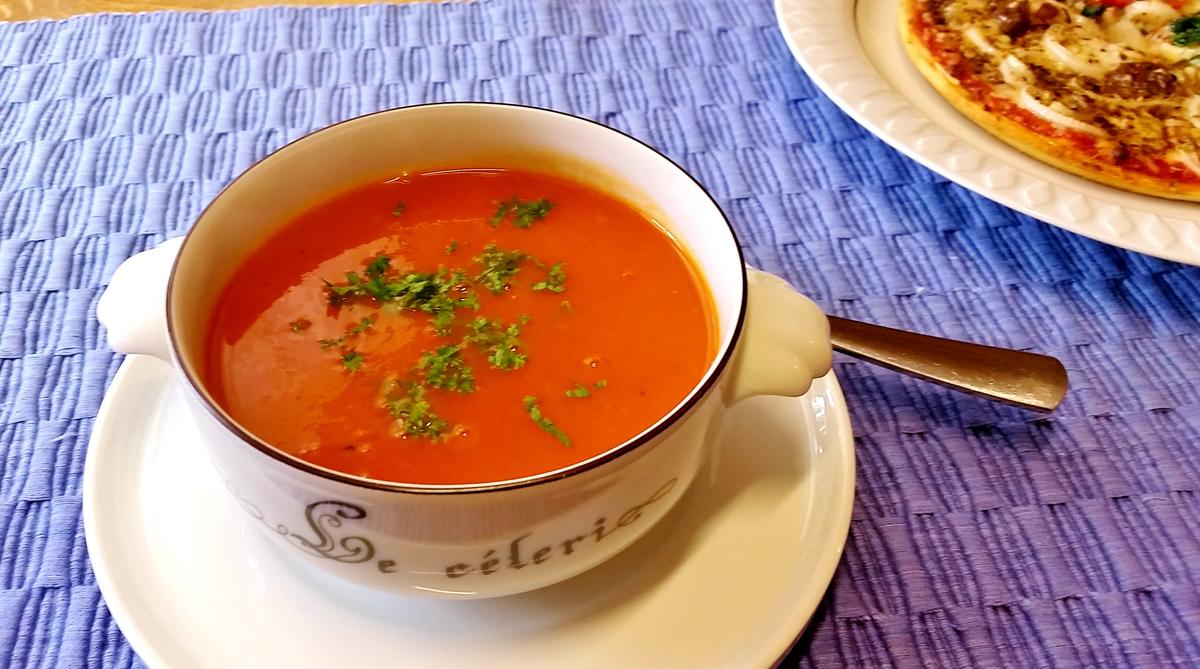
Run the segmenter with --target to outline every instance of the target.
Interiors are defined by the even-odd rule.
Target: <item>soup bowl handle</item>
[[[97,318],[106,329],[109,344],[115,351],[126,354],[140,354],[153,356],[167,362],[171,361],[167,330],[165,303],[170,274],[184,237],[176,237],[163,242],[156,247],[136,254],[123,262],[115,271],[97,306]]]
[[[832,361],[829,323],[823,311],[808,298],[796,291],[783,278],[747,267],[748,291],[746,319],[740,343],[736,352],[731,382],[725,387],[724,396],[727,404],[733,404],[748,397],[763,395],[799,396],[807,392],[813,381],[830,371]]]

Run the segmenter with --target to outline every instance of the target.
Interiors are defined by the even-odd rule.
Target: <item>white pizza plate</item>
[[[1062,228],[1110,244],[1165,259],[1200,265],[1200,205],[1130,193],[1073,176],[1029,157],[997,139],[956,111],[930,86],[911,63],[900,40],[897,27],[898,0],[775,0],[776,17],[791,51],[808,75],[842,110],[886,143],[927,167],[961,185],[1002,204]]]
[[[753,399],[734,409],[711,460],[679,506],[646,536],[612,560],[574,579],[540,591],[493,600],[453,601],[410,599],[376,593],[317,577],[250,528],[213,471],[193,433],[174,372],[157,360],[132,355],[123,363],[103,403],[89,445],[83,488],[85,533],[91,561],[108,608],[133,647],[149,666],[179,669],[245,667],[641,667],[764,667],[784,656],[817,607],[840,559],[850,520],[855,470],[851,429],[842,393],[832,374],[818,381],[806,397]]]

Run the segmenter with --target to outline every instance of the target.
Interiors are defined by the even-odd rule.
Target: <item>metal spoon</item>
[[[932,381],[952,388],[1028,409],[1050,412],[1060,404],[1068,388],[1067,372],[1061,362],[1049,356],[930,336],[837,317],[829,316],[833,348],[838,351],[916,377]]]

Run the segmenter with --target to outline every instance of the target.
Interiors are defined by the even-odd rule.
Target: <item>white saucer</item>
[[[820,602],[839,560],[850,522],[855,473],[852,435],[842,393],[832,373],[802,399],[771,398],[748,401],[735,410],[709,468],[664,522],[615,559],[565,583],[524,595],[480,601],[415,600],[383,595],[313,576],[249,527],[188,429],[182,393],[170,368],[156,360],[131,355],[121,367],[103,403],[90,442],[83,487],[86,540],[96,578],[109,609],[137,653],[152,667],[523,667],[767,667],[786,653]]]

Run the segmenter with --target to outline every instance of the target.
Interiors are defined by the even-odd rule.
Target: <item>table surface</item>
[[[104,12],[138,12],[164,10],[217,10],[251,8],[281,3],[264,0],[0,0],[0,20],[17,20],[51,18],[64,18],[82,14]],[[344,0],[291,0],[285,4],[296,6],[313,6],[347,4]],[[360,4],[384,0],[361,0]]]
[[[1200,659],[1200,269],[1133,254],[1063,232],[967,192],[895,153],[840,113],[791,61],[766,0],[487,0],[482,2],[78,17],[64,22],[0,23],[0,666],[131,666],[139,663],[106,609],[88,562],[81,524],[80,478],[92,421],[118,363],[93,315],[97,298],[117,265],[131,254],[185,231],[206,202],[253,160],[316,128],[373,110],[442,99],[500,100],[556,108],[598,120],[650,142],[684,165],[711,190],[736,226],[749,262],[785,277],[831,312],[904,328],[1055,354],[1072,373],[1072,390],[1059,412],[1043,417],[984,402],[847,359],[836,362],[853,416],[859,462],[856,507],[844,558],[826,603],[784,666],[929,667],[1195,667]]]

